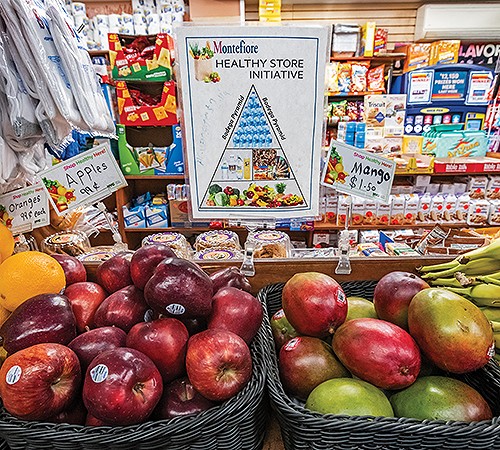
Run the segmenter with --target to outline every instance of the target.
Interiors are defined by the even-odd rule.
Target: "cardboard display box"
[[[172,71],[172,53],[174,46],[172,37],[167,34],[162,34],[146,36],[135,36],[111,33],[108,35],[109,47],[109,53],[112,77],[114,80],[137,81],[167,81],[171,79]]]
[[[176,107],[176,94],[175,83],[172,81],[167,81],[163,83],[147,82],[134,82],[118,81],[116,84],[117,101],[120,124],[128,126],[163,126],[174,125],[178,123]],[[144,104],[146,98],[151,101],[157,98],[157,103],[148,105]],[[139,96],[143,96],[142,100],[138,101]]]
[[[180,175],[184,174],[184,167],[182,143],[182,135],[180,126],[177,124],[171,127],[150,127],[132,128],[121,125],[117,125],[119,159],[122,172],[126,175]]]

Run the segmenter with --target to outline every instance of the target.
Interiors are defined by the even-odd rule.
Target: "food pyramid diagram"
[[[226,129],[225,138],[227,143],[218,162],[202,202],[201,209],[212,209],[216,207],[241,207],[291,208],[299,206],[307,206],[303,194],[277,136],[275,128],[277,122],[267,98],[261,98],[253,85],[245,98],[241,96],[232,115],[237,121],[230,120]]]

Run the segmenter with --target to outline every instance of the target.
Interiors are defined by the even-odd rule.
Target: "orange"
[[[31,297],[41,294],[55,294],[60,292],[65,286],[66,281],[64,271],[58,261],[47,254],[35,251],[28,251],[16,254],[6,259],[0,266],[0,305],[10,311],[14,311],[18,306]]]
[[[8,319],[11,313],[12,312],[8,310],[2,306],[0,306],[0,326]]]
[[[0,222],[0,263],[13,254],[15,244],[13,236],[11,232],[4,224]]]

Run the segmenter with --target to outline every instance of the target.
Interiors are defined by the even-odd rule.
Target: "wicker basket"
[[[222,404],[196,416],[175,418],[171,420],[151,421],[137,426],[119,427],[89,427],[61,424],[22,421],[15,418],[2,408],[0,412],[0,437],[4,438],[12,450],[39,449],[65,449],[69,450],[86,449],[104,450],[109,449],[126,449],[135,450],[139,449],[198,450],[256,450],[262,448],[269,410],[265,393],[265,354],[269,349],[267,330],[263,325],[252,343],[253,373],[252,378],[248,384],[239,394]]]
[[[363,417],[318,414],[306,409],[284,392],[279,376],[277,360],[268,317],[265,318],[270,345],[267,361],[267,383],[271,404],[280,424],[286,450],[379,450],[426,449],[439,450],[464,449],[473,450],[500,449],[500,420],[497,416],[493,420],[471,423],[421,420],[403,418]],[[259,299],[267,304],[269,316],[281,308],[281,298],[283,283],[268,286],[260,291]],[[372,298],[375,282],[347,282],[342,284],[346,295]],[[489,383],[489,388],[495,397],[500,397],[500,378],[494,380],[494,389],[485,374],[489,373],[489,366],[468,376],[467,382],[474,386]],[[491,402],[492,394],[480,389],[494,409],[495,404]]]

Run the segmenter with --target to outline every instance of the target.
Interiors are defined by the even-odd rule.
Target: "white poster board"
[[[227,218],[291,218],[313,216],[318,214],[320,164],[324,107],[325,67],[327,56],[328,28],[318,26],[272,26],[220,27],[184,26],[177,29],[177,49],[176,53],[186,147],[185,151],[191,195],[193,219]]]

